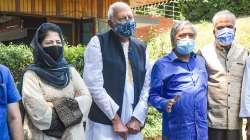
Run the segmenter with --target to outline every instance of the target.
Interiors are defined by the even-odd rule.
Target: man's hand
[[[170,112],[168,113],[172,112],[172,108],[173,106],[180,97],[180,95],[177,95],[173,98],[175,99],[172,99],[168,100],[166,108],[167,112]]]
[[[128,129],[128,132],[132,134],[136,134],[136,133],[140,132],[140,127],[141,129],[140,125],[141,126],[139,121],[134,117],[131,118],[131,119],[126,125]]]
[[[123,125],[121,121],[119,116],[117,115],[119,114],[116,114],[112,121],[112,124],[114,132],[120,136],[125,140],[127,139],[128,131],[127,127]]]

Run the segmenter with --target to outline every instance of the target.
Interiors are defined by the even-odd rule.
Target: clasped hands
[[[125,125],[122,123],[120,118],[117,113],[112,121],[112,124],[114,132],[119,135],[119,136],[123,138],[123,140],[127,140],[128,133],[129,134],[135,134],[139,132],[140,132],[141,128],[141,123],[134,117],[132,117],[130,121]]]

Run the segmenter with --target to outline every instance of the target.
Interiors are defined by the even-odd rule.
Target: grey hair
[[[190,26],[194,34],[194,37],[196,37],[197,32],[193,25],[190,21],[185,20],[183,21],[178,21],[172,26],[170,36],[172,47],[176,47],[176,40],[177,42],[176,37],[177,32],[178,32],[184,28],[184,27],[189,26]]]
[[[234,14],[228,10],[220,10],[222,11],[218,11],[217,14],[216,12],[212,19],[213,26],[214,25],[215,25],[219,17],[223,16],[227,16],[227,17],[231,18],[235,26],[236,21],[236,17],[235,14]]]
[[[131,9],[129,5],[127,3],[123,2],[116,2],[114,3],[109,6],[108,15],[108,20],[112,20],[114,14],[114,10],[117,9],[127,8]]]

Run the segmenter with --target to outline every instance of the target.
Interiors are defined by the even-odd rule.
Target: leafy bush
[[[13,44],[6,46],[2,44],[0,44],[0,60],[1,64],[3,64],[9,67],[14,77],[14,78],[17,82],[20,80],[23,73],[25,69],[29,64],[33,63],[33,59],[32,50],[28,47],[24,45],[13,45]],[[73,65],[78,71],[80,73],[82,73],[83,67],[83,54],[84,48],[82,47],[71,47],[65,46],[65,58],[68,62],[68,63]]]
[[[23,73],[23,72],[28,65],[33,62],[33,58],[31,49],[27,47],[24,45],[14,45],[12,44],[8,46],[2,45],[4,44],[0,44],[0,63],[5,65],[9,67],[14,77],[15,81],[19,81],[20,80]]]
[[[64,50],[65,50],[64,54],[65,58],[69,64],[72,64],[77,70],[80,74],[81,75],[82,75],[84,62],[83,56],[84,48],[83,46],[79,46],[75,47],[65,47]]]
[[[149,138],[153,138],[159,136],[163,135],[162,134],[162,114],[157,111],[157,110],[152,107],[149,107],[149,109],[148,116],[146,122],[144,130],[143,128],[144,137]]]
[[[167,53],[169,53],[172,49],[172,45],[171,47],[169,32],[165,32],[167,33],[162,33],[160,34],[156,37],[150,39],[147,43],[147,48],[149,55],[150,59],[154,61],[159,58],[163,56]]]
[[[155,61],[159,58],[165,55],[171,51],[172,49],[172,45],[171,47],[169,32],[163,33],[156,35],[152,35],[156,32],[151,32],[152,36],[157,36],[152,38],[147,42],[147,48],[150,59],[150,60],[154,62]],[[149,107],[149,110],[147,120],[145,126],[144,130],[143,128],[144,137],[147,138],[154,138],[162,135],[162,114],[152,107]]]
[[[220,10],[227,9],[231,11],[237,15],[235,16],[239,16],[250,15],[250,5],[249,0],[179,0],[180,6],[180,11],[185,18],[191,21],[211,20],[213,16],[216,12]]]

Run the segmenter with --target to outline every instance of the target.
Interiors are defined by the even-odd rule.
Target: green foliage
[[[155,61],[157,59],[163,56],[167,53],[168,53],[172,50],[172,46],[171,45],[169,33],[162,33],[160,34],[156,37],[150,39],[147,43],[147,49],[151,60]]]
[[[213,16],[216,12],[220,10],[227,9],[231,11],[237,15],[235,16],[241,16],[250,15],[250,4],[249,0],[179,0],[180,6],[180,10],[183,16],[187,19],[191,21],[211,20]]]
[[[0,44],[0,63],[5,65],[9,67],[13,75],[15,80],[18,81],[20,80],[23,72],[28,65],[33,62],[32,54],[31,49],[30,49],[24,45],[14,45],[12,44],[8,46],[2,45],[4,44]]]
[[[170,40],[169,32],[165,33],[162,33],[158,35],[154,35],[155,33],[153,29],[152,30],[150,34],[152,36],[157,36],[152,38],[147,42],[147,48],[150,59],[150,60],[155,61],[159,58],[165,55],[171,51],[172,49],[171,43]],[[143,128],[144,137],[149,138],[154,138],[162,135],[162,114],[152,107],[149,107],[149,110],[147,119],[146,124],[144,130]]]
[[[151,38],[147,43],[147,49],[150,56],[150,59],[154,61],[171,51],[172,47],[171,48],[170,34],[170,31],[165,32],[160,34],[154,35],[151,35],[156,37]],[[211,22],[205,21],[199,21],[201,22],[197,22],[194,24],[196,31],[197,29],[196,43],[196,47],[195,49],[196,51],[205,46],[213,42],[214,41],[213,26]],[[245,47],[249,49],[250,49],[250,27],[249,29],[250,16],[246,17],[241,17],[237,19],[236,26],[236,41],[241,44]],[[154,32],[150,33],[154,34]]]
[[[71,64],[76,68],[78,72],[82,75],[84,62],[83,56],[84,48],[83,46],[78,46],[76,47],[65,47],[64,50],[65,50],[64,53],[65,58],[69,64]]]
[[[157,110],[152,107],[149,107],[148,117],[147,118],[145,128],[143,129],[144,137],[149,138],[153,138],[159,136],[161,136],[162,132],[162,114],[157,111]]]
[[[8,46],[6,46],[2,44],[0,44],[0,63],[5,65],[9,67],[13,75],[16,82],[17,82],[20,80],[23,73],[25,69],[29,64],[33,63],[33,59],[32,50],[28,47],[24,45],[14,45],[12,44]],[[79,73],[82,73],[83,67],[83,54],[84,48],[81,46],[75,47],[71,47],[65,46],[65,52],[64,50],[65,55],[65,59],[67,60],[69,64],[71,64],[77,69]]]

